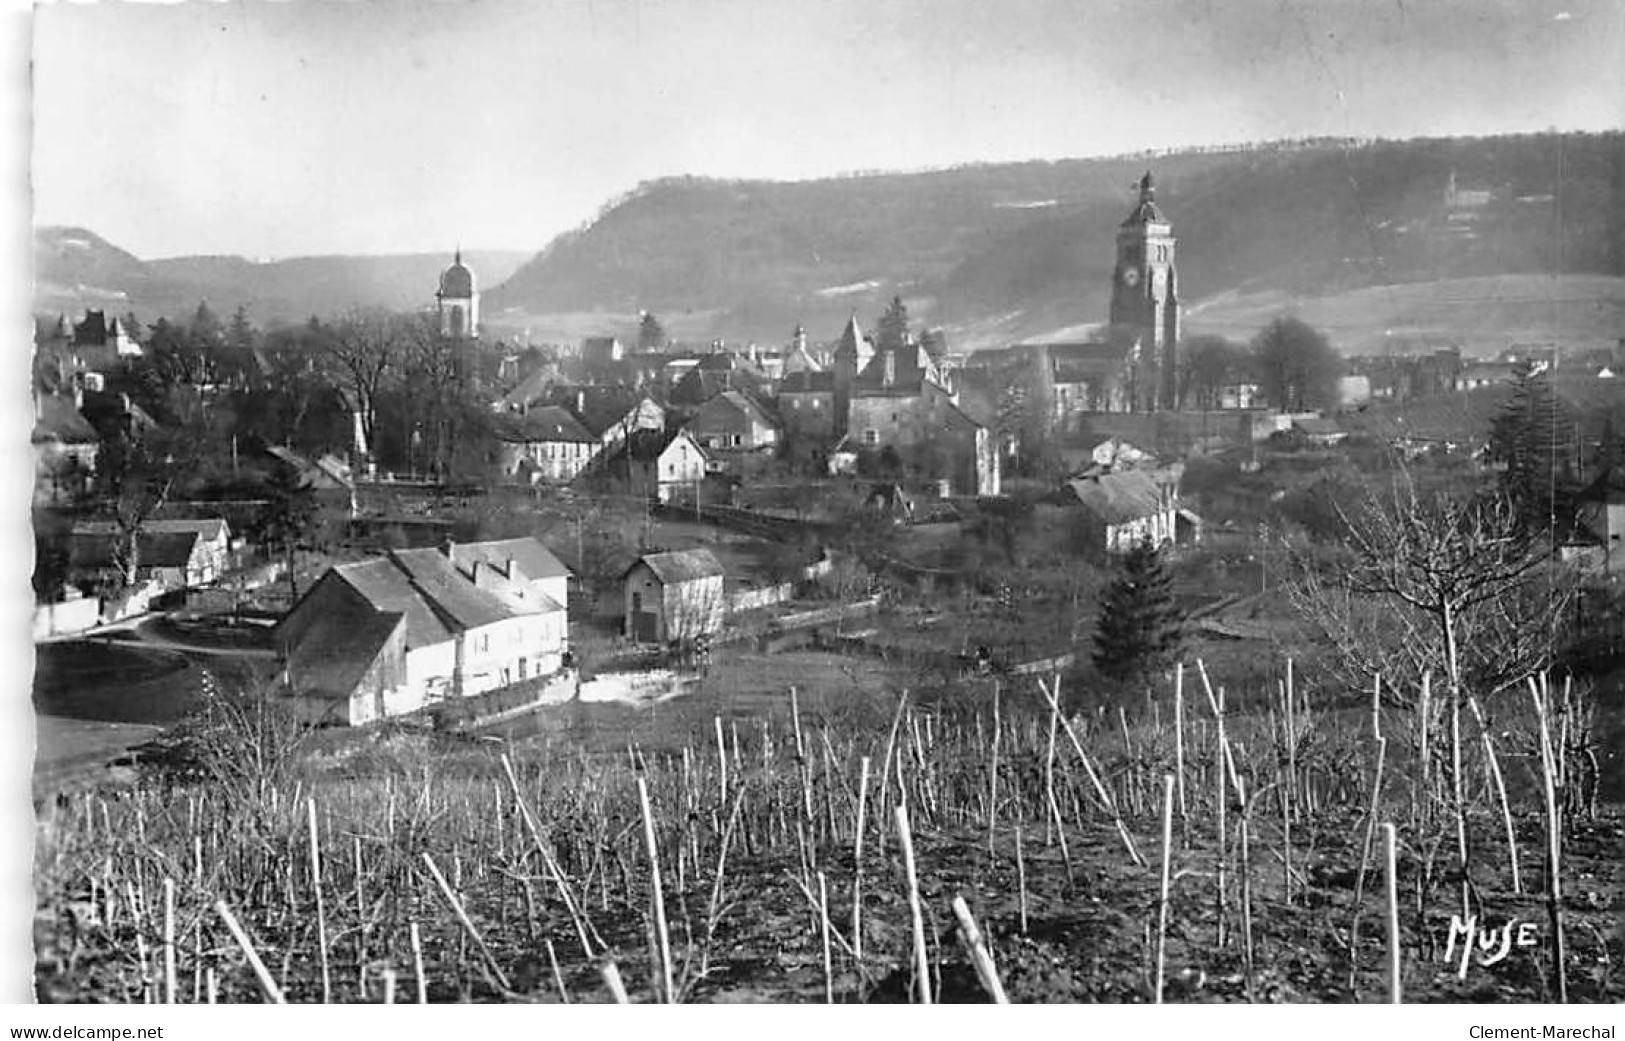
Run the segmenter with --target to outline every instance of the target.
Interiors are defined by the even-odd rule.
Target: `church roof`
[[[863,358],[867,356],[869,352],[865,345],[866,340],[858,323],[854,313],[850,318],[839,339],[833,353],[836,358],[846,357]]]
[[[1142,225],[1151,222],[1162,222],[1166,220],[1154,201],[1154,181],[1148,169],[1139,183],[1139,201],[1123,223],[1123,227]]]
[[[475,290],[475,281],[472,271],[461,262],[460,248],[455,255],[454,263],[443,272],[440,278],[439,297],[454,299],[472,298]]]

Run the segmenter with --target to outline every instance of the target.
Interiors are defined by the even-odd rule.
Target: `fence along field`
[[[301,735],[259,705],[224,700],[200,760],[206,776],[61,797],[42,808],[36,855],[38,984],[42,999],[127,1002],[700,1001],[1147,1001],[1620,1000],[1621,827],[1616,808],[1597,809],[1585,703],[1569,689],[1537,679],[1486,707],[1428,691],[1333,706],[1291,675],[1246,713],[1237,713],[1202,668],[1181,671],[1137,712],[1067,714],[1060,678],[1019,678],[969,703],[902,694],[884,727],[807,719],[792,689],[789,725],[726,723],[674,753],[524,755],[488,746],[424,747],[425,738],[393,738],[338,764],[300,752]],[[1495,958],[1501,927],[1520,941]]]

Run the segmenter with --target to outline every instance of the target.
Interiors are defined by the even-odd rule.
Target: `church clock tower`
[[[479,296],[472,271],[462,263],[459,246],[453,264],[442,273],[436,297],[436,305],[442,335],[455,340],[473,339],[479,337]]]
[[[1139,202],[1119,227],[1109,317],[1113,340],[1131,350],[1133,379],[1132,407],[1139,411],[1177,408],[1177,347],[1181,332],[1175,268],[1175,241],[1169,224],[1154,201],[1154,182],[1148,170],[1139,183]]]

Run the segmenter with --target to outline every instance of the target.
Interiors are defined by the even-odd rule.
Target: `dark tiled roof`
[[[338,461],[325,455],[322,460],[313,461],[283,446],[267,446],[266,452],[293,470],[297,476],[301,487],[319,490],[347,489],[353,486],[353,481],[348,479],[337,467]]]
[[[215,517],[211,518],[150,518],[142,523],[142,530],[147,533],[158,534],[190,534],[200,536],[209,541],[229,536],[229,526],[224,518]],[[74,525],[73,534],[110,535],[117,532],[117,525],[110,521],[85,521]]]
[[[1082,504],[1110,524],[1120,524],[1153,515],[1162,506],[1163,496],[1157,483],[1144,472],[1131,470],[1104,474],[1096,478],[1071,480],[1067,483]]]
[[[472,271],[462,263],[459,250],[453,264],[444,271],[440,278],[440,296],[453,299],[464,299],[474,296],[475,281]]]
[[[137,537],[138,567],[184,568],[190,560],[199,537],[197,531],[164,531],[144,530]],[[77,530],[69,537],[69,565],[78,568],[98,568],[112,566],[117,536],[112,530]]]
[[[40,443],[53,441],[64,444],[94,444],[99,442],[96,431],[75,406],[72,397],[54,394],[41,394],[39,399],[37,416],[32,434],[32,442]]]
[[[519,382],[515,387],[502,397],[500,404],[504,410],[521,409],[547,397],[550,388],[557,376],[556,367],[543,365],[532,372]]]
[[[725,575],[725,569],[708,549],[693,549],[682,551],[677,551],[643,555],[633,565],[640,563],[649,567],[663,584],[677,583]]]
[[[394,550],[389,557],[411,580],[413,586],[459,629],[465,630],[495,623],[514,616],[514,612],[496,596],[475,586],[437,549]]]
[[[325,694],[348,699],[397,631],[406,627],[405,616],[398,612],[376,612],[360,598],[333,598],[321,624],[312,626],[296,646],[289,648],[288,662],[292,678],[303,693]]]
[[[1625,471],[1611,467],[1601,474],[1581,491],[1577,497],[1580,502],[1600,502],[1614,504],[1625,503]]]
[[[656,461],[660,455],[680,433],[676,431],[642,429],[633,432],[620,451],[639,461]]]
[[[597,385],[555,385],[548,399],[551,404],[567,408],[575,415],[581,426],[597,440],[625,419],[647,396],[629,387]]]
[[[572,572],[536,538],[516,538],[472,543],[456,543],[451,546],[450,560],[456,565],[463,566],[477,561],[504,566],[511,559],[528,579],[535,580],[559,577],[568,577]]]
[[[833,373],[826,371],[797,371],[786,376],[780,383],[778,388],[780,394],[817,393],[833,393],[834,386]]]
[[[407,628],[407,647],[411,649],[445,642],[453,637],[455,631],[451,619],[437,610],[432,601],[417,588],[406,573],[388,558],[377,558],[338,566],[333,569],[340,579],[350,586],[378,612],[394,612],[404,615]]]
[[[861,344],[866,340],[854,314],[850,318],[841,335],[833,352],[836,357],[858,356]]]
[[[1330,419],[1322,417],[1307,417],[1293,421],[1293,425],[1305,434],[1318,435],[1332,435],[1344,432],[1338,424]]]
[[[104,346],[109,338],[109,329],[104,311],[87,309],[84,320],[73,325],[74,340],[75,346]]]
[[[519,443],[567,442],[595,444],[599,440],[567,409],[560,406],[541,406],[521,415],[507,414],[497,417],[494,426],[498,438],[505,441]]]
[[[736,390],[729,390],[715,395],[702,406],[702,412],[724,407],[730,407],[752,421],[771,426],[776,425],[775,419],[764,408],[748,395]]]

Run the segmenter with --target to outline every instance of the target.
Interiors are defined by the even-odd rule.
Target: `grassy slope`
[[[1278,290],[1225,293],[1193,304],[1185,313],[1186,329],[1192,333],[1214,333],[1245,340],[1278,314],[1293,313],[1325,332],[1344,354],[1381,354],[1408,341],[1436,338],[1459,344],[1468,354],[1491,355],[1515,343],[1560,341],[1568,345],[1612,345],[1625,331],[1625,278],[1595,275],[1567,275],[1560,278],[1533,274],[1515,274],[1372,286],[1323,295],[1298,295]]]
[[[817,337],[831,337],[853,309],[869,321],[893,293],[902,293],[916,318],[946,325],[960,343],[992,342],[1104,319],[1114,231],[1131,201],[1130,183],[1148,164],[1156,169],[1161,201],[1179,236],[1183,297],[1194,302],[1228,293],[1333,294],[1366,286],[1553,271],[1625,275],[1625,229],[1617,218],[1625,136],[1550,136],[1272,147],[1237,152],[982,166],[919,174],[872,176],[787,184],[676,179],[656,182],[609,206],[589,228],[558,240],[487,297],[489,312],[522,323],[545,323],[552,314],[595,312],[614,331],[641,307],[699,321],[699,333],[776,342],[799,320]],[[1461,187],[1491,190],[1491,201],[1450,218],[1443,192],[1453,170]]]

